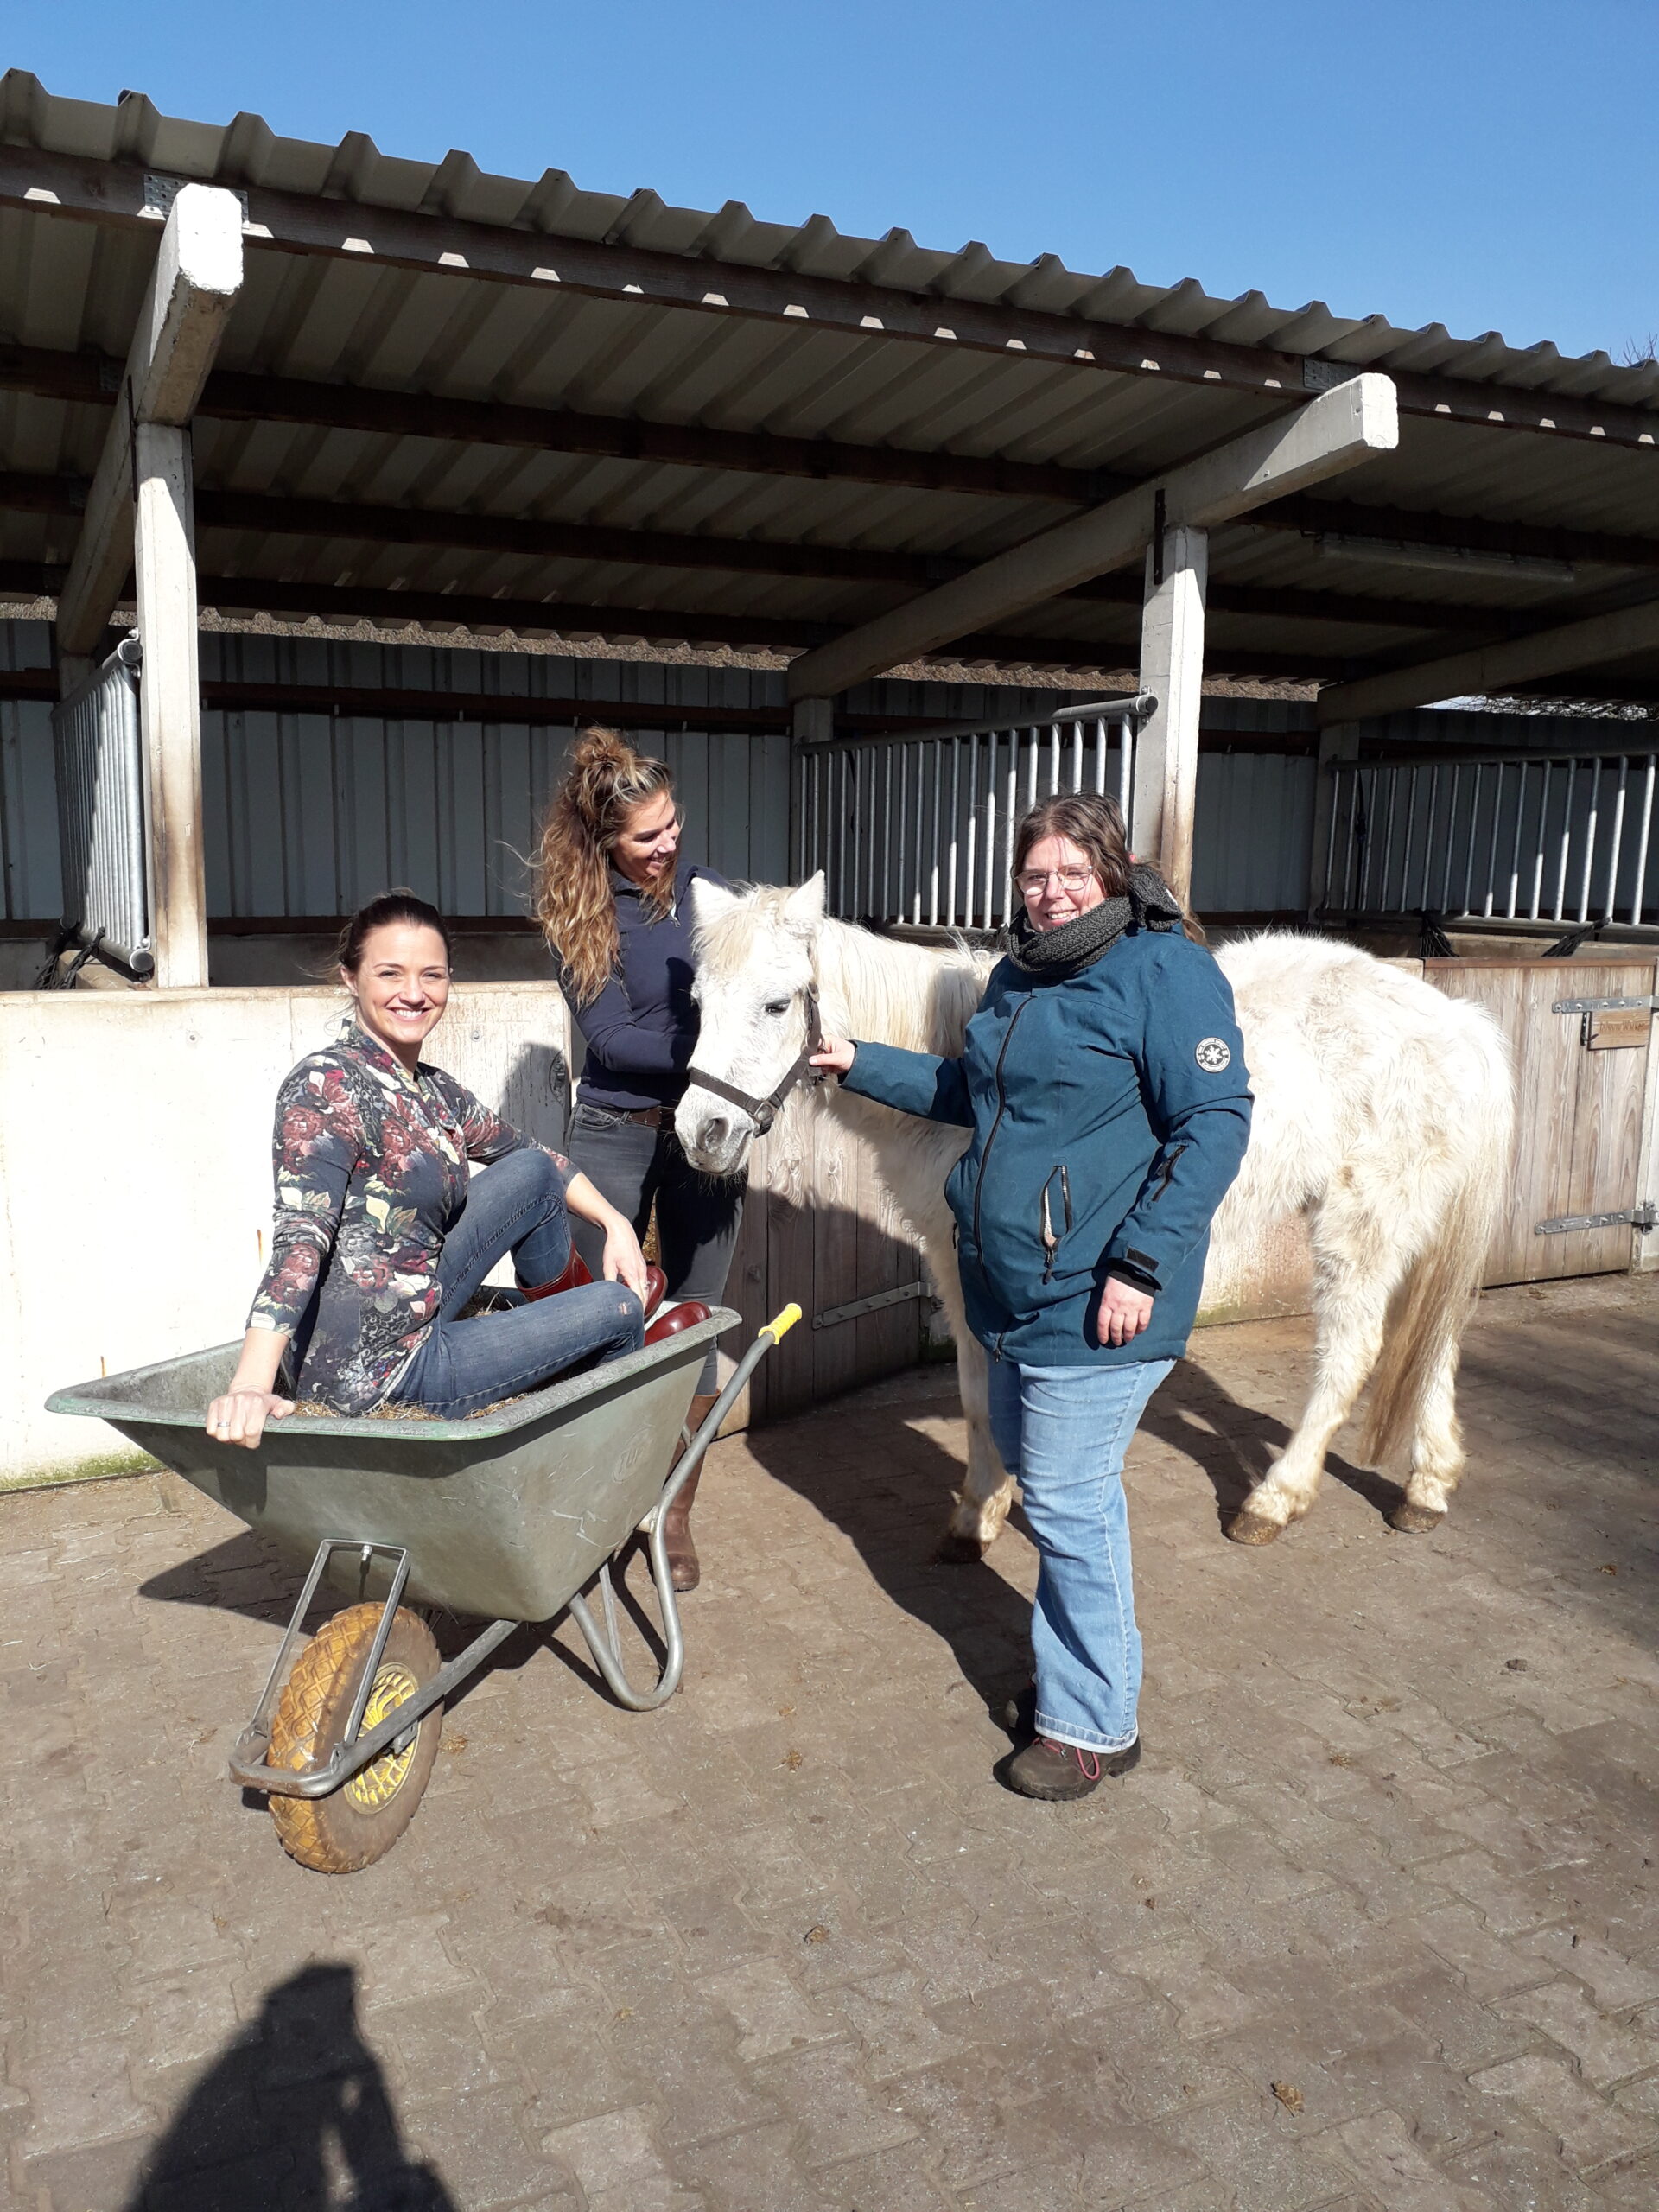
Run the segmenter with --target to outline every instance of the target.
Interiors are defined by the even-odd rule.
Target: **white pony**
[[[1487,1014],[1353,947],[1312,936],[1270,932],[1225,947],[1217,957],[1234,993],[1256,1103],[1243,1169],[1217,1217],[1205,1277],[1205,1305],[1224,1298],[1252,1240],[1275,1218],[1302,1213],[1315,1255],[1316,1378],[1289,1444],[1226,1528],[1236,1541],[1266,1544],[1313,1503],[1329,1445],[1372,1377],[1364,1455],[1375,1465],[1397,1455],[1409,1461],[1405,1495],[1389,1516],[1395,1529],[1424,1532],[1442,1520],[1465,1463],[1453,1399],[1459,1344],[1503,1197],[1513,1128],[1513,1089],[1506,1039]],[[825,918],[823,874],[799,887],[728,892],[700,880],[692,887],[702,1036],[675,1126],[689,1158],[704,1172],[727,1178],[746,1173],[750,1141],[803,1067],[819,1017],[824,1033],[956,1056],[995,959],[988,953],[912,945]],[[986,1355],[966,1330],[944,1184],[967,1133],[922,1122],[833,1088],[817,1097],[868,1140],[896,1202],[918,1235],[957,1343],[969,1463],[944,1541],[947,1556],[976,1558],[1002,1527],[1014,1495],[988,1428]]]

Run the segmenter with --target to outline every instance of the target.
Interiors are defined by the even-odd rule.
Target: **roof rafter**
[[[197,489],[196,512],[199,526],[289,536],[506,552],[536,557],[908,585],[925,589],[978,565],[962,556],[713,537],[338,502],[286,500],[277,496]],[[1206,601],[1213,613],[1411,630],[1505,633],[1519,618],[1487,605],[1221,582],[1211,585]],[[76,515],[86,498],[82,479],[0,473],[0,512]],[[1139,608],[1143,593],[1138,578],[1119,574],[1081,581],[1066,597]]]

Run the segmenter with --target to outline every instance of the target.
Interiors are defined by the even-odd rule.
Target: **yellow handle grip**
[[[763,1325],[760,1333],[772,1337],[774,1345],[781,1343],[782,1338],[793,1325],[802,1319],[802,1309],[798,1304],[791,1301],[770,1322]]]

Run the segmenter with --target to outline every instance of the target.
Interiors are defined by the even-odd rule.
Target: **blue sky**
[[[855,234],[907,227],[925,245],[953,248],[975,237],[1008,259],[1053,251],[1079,270],[1126,264],[1154,283],[1194,277],[1217,295],[1257,288],[1286,308],[1319,297],[1343,314],[1382,313],[1405,326],[1440,320],[1462,337],[1496,328],[1520,346],[1551,338],[1567,353],[1645,344],[1659,321],[1659,0],[337,0],[331,5],[174,0],[150,13],[102,0],[8,0],[0,60],[34,70],[54,92],[106,100],[130,86],[171,112],[216,122],[251,108],[282,134],[333,141],[357,129],[391,153],[431,159],[461,146],[486,168],[528,176],[560,167],[589,189],[656,188],[668,201],[711,207],[734,197],[766,218],[797,222],[818,211]]]

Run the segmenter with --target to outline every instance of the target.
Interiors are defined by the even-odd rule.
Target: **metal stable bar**
[[[1645,880],[1649,850],[1656,787],[1656,770],[1659,766],[1659,758],[1651,753],[1647,756],[1630,918],[1631,925],[1640,926],[1643,917]]]
[[[1550,786],[1552,779],[1552,763],[1545,760],[1539,798],[1538,826],[1530,904],[1527,918],[1535,922],[1539,918],[1548,825]]]
[[[969,782],[965,848],[965,870],[966,889],[964,919],[967,927],[973,928],[976,882],[979,736],[976,734],[969,737]]]
[[[1558,922],[1563,921],[1572,830],[1572,815],[1576,787],[1577,761],[1569,761],[1563,801],[1562,825],[1560,846],[1553,919]]]
[[[1440,780],[1440,763],[1432,762],[1426,809],[1421,874],[1418,905],[1424,909],[1429,908],[1429,882],[1433,864],[1435,830],[1439,818],[1437,804]]]
[[[1506,918],[1516,919],[1519,892],[1522,846],[1528,792],[1528,763],[1522,761],[1519,766],[1517,790],[1516,798],[1514,834],[1511,844],[1508,902],[1505,912]]]
[[[1624,823],[1628,782],[1628,760],[1620,760],[1602,918],[1605,922],[1612,919]]]
[[[1451,797],[1447,819],[1444,867],[1438,908],[1443,912],[1449,910],[1451,884],[1456,846],[1456,827],[1461,788],[1461,767],[1454,764],[1452,771]]]
[[[1576,919],[1580,923],[1587,922],[1594,854],[1599,824],[1599,800],[1603,762],[1599,759],[1594,761],[1588,810],[1586,817],[1584,858],[1580,874],[1579,911]]]
[[[1505,785],[1505,766],[1499,765],[1491,804],[1491,822],[1487,849],[1484,890],[1482,908],[1483,918],[1491,918],[1495,890],[1497,856]]]
[[[951,771],[947,883],[947,925],[956,927],[958,871],[958,830],[960,812],[961,741],[954,739],[950,741]]]

